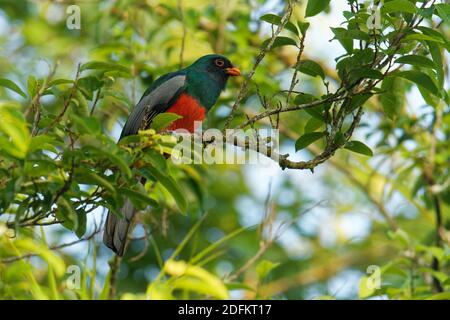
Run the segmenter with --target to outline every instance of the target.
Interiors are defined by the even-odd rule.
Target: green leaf
[[[450,292],[441,292],[428,297],[424,300],[450,300]]]
[[[352,81],[356,81],[362,79],[381,79],[384,75],[378,70],[366,68],[355,68],[349,72],[349,77]]]
[[[426,267],[420,267],[419,270],[420,272],[425,273],[429,273],[442,284],[444,284],[448,279],[449,281],[449,276],[445,272],[433,270],[432,268]]]
[[[446,255],[447,255],[444,249],[436,246],[429,246],[421,244],[417,244],[419,245],[416,245],[416,250],[419,252],[425,252],[432,255],[433,256],[440,262],[444,262],[444,259],[446,259]]]
[[[413,55],[406,55],[399,58],[395,61],[395,63],[408,64],[421,67],[430,68],[436,69],[437,67],[435,63],[429,59],[423,56]]]
[[[77,87],[83,94],[87,99],[92,100],[93,98],[93,92],[99,89],[103,86],[104,82],[98,79],[97,77],[93,76],[88,76],[86,77],[80,78],[78,81]]]
[[[67,200],[62,196],[60,196],[57,201],[57,207],[56,216],[59,221],[62,221],[62,225],[68,229],[71,230],[75,230],[78,226],[78,218],[76,213],[69,201]]]
[[[51,294],[51,299],[54,300],[60,300],[57,287],[57,282],[54,270],[53,271],[53,266],[50,264],[48,264],[48,284]]]
[[[106,153],[108,154],[108,158],[113,164],[117,165],[122,174],[123,175],[127,178],[129,179],[132,177],[132,173],[131,170],[125,161],[118,155],[111,153]]]
[[[438,4],[435,4],[434,6],[438,14],[447,25],[450,26],[450,4],[446,3],[442,3]]]
[[[362,276],[360,279],[358,289],[358,294],[359,298],[363,299],[367,298],[371,296],[375,293],[375,289],[368,285],[369,283],[369,277],[365,276]]]
[[[161,113],[157,115],[156,115],[152,121],[150,128],[156,130],[154,131],[159,132],[162,130],[166,128],[175,121],[183,117],[179,115],[174,113]]]
[[[130,99],[124,94],[120,92],[113,90],[104,90],[103,88],[102,92],[102,96],[104,97],[109,96],[115,97],[114,98],[119,100],[123,102],[128,106],[132,105],[131,104]]]
[[[317,140],[325,136],[326,134],[326,132],[310,132],[312,133],[307,133],[300,137],[295,143],[295,150],[298,151],[305,148],[306,147]]]
[[[340,27],[338,28],[331,28],[332,32],[336,35],[334,39],[342,40],[344,39],[351,40],[369,40],[370,38],[368,34],[360,30],[355,29],[349,30]]]
[[[25,98],[27,97],[25,93],[21,90],[21,88],[12,81],[8,79],[2,78],[0,78],[0,86],[2,86],[15,92]]]
[[[150,197],[146,194],[133,190],[129,188],[120,188],[118,192],[130,198],[133,204],[139,207],[144,207],[147,205],[151,206],[154,208],[158,208],[159,206],[158,202],[154,199]],[[143,206],[139,204],[144,204],[144,206]]]
[[[404,41],[408,41],[412,40],[417,41],[431,41],[439,43],[444,43],[444,41],[442,38],[434,36],[435,35],[427,35],[419,33],[413,33],[415,34],[410,34],[405,37],[404,36]]]
[[[444,261],[443,260],[445,256],[445,250],[439,247],[433,246],[429,246],[431,247],[428,247],[429,252],[440,261]]]
[[[289,30],[290,31],[296,35],[299,36],[299,31],[296,25],[289,21],[285,24],[285,29]]]
[[[372,94],[370,93],[362,93],[364,94],[359,94],[354,96],[351,100],[350,105],[350,111],[352,111],[358,108],[364,104],[368,99],[372,97]]]
[[[422,72],[413,70],[407,70],[409,71],[404,71],[394,74],[395,76],[403,78],[413,82],[419,86],[420,86],[437,96],[440,97],[440,94],[438,89],[436,85],[430,77],[426,74]]]
[[[318,14],[327,8],[330,2],[330,0],[308,0],[308,1],[305,13],[305,18],[314,16]]]
[[[76,174],[79,181],[77,182],[81,182],[84,184],[88,184],[101,186],[109,192],[113,194],[117,193],[116,192],[115,188],[106,178],[102,177],[93,171],[89,169],[81,167],[76,170]]]
[[[311,116],[325,123],[325,118],[323,110],[323,105],[322,105],[311,108],[307,108],[303,110]]]
[[[58,152],[55,146],[57,144],[59,144],[55,138],[54,137],[42,134],[43,135],[38,135],[31,138],[30,143],[28,150],[28,154],[38,150],[47,150],[56,153]]]
[[[317,100],[316,97],[310,94],[306,93],[301,93],[297,95],[294,101],[295,104],[298,105],[309,103],[314,101]]]
[[[382,90],[385,91],[383,94],[379,95],[379,99],[383,107],[384,112],[392,121],[398,115],[400,115],[403,109],[405,102],[405,89],[404,82],[405,82],[402,78],[386,77],[383,81],[381,87]]]
[[[368,146],[363,143],[359,141],[351,141],[347,142],[344,148],[352,151],[358,153],[368,156],[373,156],[373,152],[372,151]]]
[[[297,23],[301,33],[304,36],[305,35],[310,25],[310,23],[308,22],[302,22],[298,21]]]
[[[165,272],[175,277],[175,278],[172,284],[175,288],[184,289],[200,293],[211,295],[219,299],[228,299],[229,297],[228,290],[221,280],[217,277],[199,266],[190,265],[182,261],[168,260],[164,267]]]
[[[306,124],[304,129],[305,133],[313,132],[314,131],[321,127],[324,123],[324,122],[314,117],[311,117]]]
[[[27,83],[28,87],[28,92],[30,96],[30,97],[34,97],[36,95],[37,91],[37,87],[38,83],[36,79],[33,75],[29,75],[28,78]]]
[[[314,61],[310,60],[303,60],[299,62],[297,66],[297,70],[303,73],[314,77],[319,76],[323,79],[325,78],[325,74],[322,68],[319,64]]]
[[[33,239],[27,238],[24,239],[16,239],[12,245],[13,245],[19,249],[24,252],[34,253],[41,257],[42,259],[46,261],[48,265],[51,265],[56,276],[60,277],[64,275],[67,269],[63,258],[55,253],[54,251],[50,250],[46,244],[40,243]]]
[[[336,300],[336,298],[332,296],[328,295],[320,295],[315,297],[314,296],[313,300]]]
[[[279,263],[275,263],[271,261],[267,260],[262,260],[261,263],[260,261],[256,267],[256,270],[258,277],[260,280],[265,278],[270,272],[278,266],[281,264]]]
[[[441,47],[444,47],[449,53],[450,51],[450,41],[440,32],[434,29],[427,27],[424,26],[420,26],[416,28],[421,31],[424,35],[428,35],[436,40],[427,41],[430,42],[432,41],[436,43]]]
[[[72,113],[70,115],[71,120],[75,123],[80,133],[85,133],[93,135],[100,134],[101,132],[101,126],[100,122],[97,118],[89,116],[77,116],[76,114]]]
[[[254,292],[255,290],[255,289],[248,285],[244,283],[236,282],[230,282],[232,283],[227,283],[225,284],[228,290],[245,290]]]
[[[90,99],[86,90],[76,90],[74,96],[71,101],[75,106],[74,110],[76,114],[81,115],[87,116],[89,108],[88,103],[86,99]],[[69,113],[72,114],[74,113]]]
[[[431,106],[436,107],[439,105],[440,101],[440,99],[433,95],[428,91],[424,89],[425,88],[419,86],[418,89],[423,98],[427,104]]]
[[[86,233],[87,220],[86,213],[83,209],[82,209],[78,210],[77,211],[77,222],[78,220],[77,228],[75,229],[75,233],[79,239],[80,238]]]
[[[266,14],[260,17],[260,20],[267,22],[271,24],[279,25],[281,22],[281,17],[275,14],[269,14],[271,13],[267,14]]]
[[[271,48],[271,49],[282,46],[289,45],[297,46],[297,42],[294,40],[288,37],[282,36],[278,36],[280,37],[276,37]],[[268,39],[264,41],[262,45],[263,47],[267,47],[267,46],[270,41],[270,39]]]
[[[333,142],[335,145],[342,146],[345,142],[345,138],[342,132],[340,131],[338,132],[337,132],[333,140]]]
[[[89,145],[88,146],[84,146],[84,149],[95,154],[102,156],[118,167],[122,174],[122,175],[128,179],[132,177],[132,173],[131,170],[125,160],[119,154],[115,154],[109,151],[102,148],[97,148],[93,146]]]
[[[353,51],[353,38],[352,38],[349,36],[348,35],[347,30],[343,28],[331,28],[332,32],[335,34],[335,38],[338,39],[338,40],[347,52],[350,53]]]
[[[437,76],[438,82],[440,87],[443,88],[444,82],[444,74],[442,58],[439,46],[436,43],[427,41],[427,45],[428,47],[432,58],[434,63],[436,66]]]
[[[411,13],[413,14],[417,12],[417,7],[411,2],[407,0],[394,0],[389,2],[385,2],[381,10],[384,13],[402,12]]]
[[[82,71],[92,69],[106,71],[116,71],[123,72],[129,74],[130,72],[129,68],[126,67],[115,63],[100,61],[91,61],[84,64],[80,67],[80,71]]]
[[[0,150],[13,157],[23,159],[27,152],[30,140],[30,134],[23,115],[18,109],[8,106],[0,106]]]
[[[150,149],[145,151],[144,159],[146,163],[149,163],[158,170],[162,172],[166,172],[167,170],[167,165],[166,158],[161,154],[155,150],[154,149]]]
[[[183,214],[186,214],[187,206],[187,202],[183,192],[182,192],[177,183],[172,177],[165,175],[155,168],[150,166],[142,168],[141,169],[142,174],[147,177],[150,175],[156,181],[162,184],[166,189],[172,196]]]
[[[398,228],[400,229],[398,229],[394,231],[388,231],[388,236],[399,243],[405,248],[409,247],[411,240],[408,234],[405,230]]]
[[[178,277],[170,284],[176,289],[187,291],[195,292],[195,293],[214,297],[220,299],[226,299],[229,297],[221,294],[218,290],[217,284],[212,284],[208,282],[205,282],[197,278],[193,277]],[[225,285],[223,289],[227,290]]]
[[[67,79],[56,79],[54,80],[53,80],[48,83],[48,87],[57,86],[57,85],[66,84],[73,84],[74,82],[73,80]]]
[[[174,289],[170,283],[166,282],[156,281],[152,281],[148,286],[146,291],[146,295],[147,299],[158,300],[174,300],[175,298],[172,294],[173,289]],[[131,296],[131,293],[127,294]]]

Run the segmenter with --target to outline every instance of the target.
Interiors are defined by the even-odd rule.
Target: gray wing
[[[143,96],[142,98],[132,111],[122,131],[120,138],[130,135],[136,134],[141,128],[144,118],[148,124],[153,118],[153,117],[162,112],[165,112],[170,105],[181,93],[185,89],[186,75],[177,75],[163,82],[149,93]]]
[[[120,138],[137,133],[142,126],[144,120],[148,125],[156,114],[166,111],[169,106],[173,103],[184,90],[186,77],[185,75],[177,75],[169,74],[157,80],[147,91],[132,111],[122,131]],[[120,218],[113,213],[109,211],[106,219],[103,240],[105,244],[120,256],[124,254],[127,241],[127,237],[133,221],[133,217],[136,211],[129,199],[126,199],[124,205],[120,210],[124,218]],[[141,182],[146,183],[143,179]]]

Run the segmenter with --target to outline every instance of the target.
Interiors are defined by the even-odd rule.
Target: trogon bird
[[[171,124],[168,130],[184,129],[194,133],[194,122],[204,120],[206,112],[210,110],[216,102],[220,94],[224,90],[229,76],[240,76],[240,71],[224,55],[210,54],[200,58],[191,65],[181,70],[163,75],[151,84],[130,114],[122,131],[119,139],[131,135],[137,134],[139,130],[147,129],[157,114],[167,112],[178,114],[182,117]],[[133,206],[127,198],[121,210],[123,219],[108,211],[104,232],[103,242],[119,256],[124,254],[128,234],[133,217],[136,211]]]

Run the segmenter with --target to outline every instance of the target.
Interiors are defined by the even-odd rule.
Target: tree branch
[[[236,100],[228,117],[225,122],[224,128],[227,129],[230,125],[236,111],[240,103],[247,93],[248,91],[248,85],[255,73],[257,68],[261,62],[264,58],[266,54],[272,47],[274,43],[276,38],[280,33],[290,18],[296,1],[288,0],[287,8],[281,19],[281,23],[280,23],[267,44],[260,52],[256,58],[255,62],[253,67],[242,84],[240,89]]]

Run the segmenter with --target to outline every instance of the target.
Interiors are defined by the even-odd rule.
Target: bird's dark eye
[[[225,63],[223,59],[216,59],[214,62],[216,66],[221,67],[222,67],[226,64]]]

